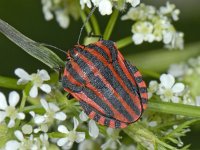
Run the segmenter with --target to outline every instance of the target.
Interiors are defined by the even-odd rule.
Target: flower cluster
[[[118,0],[80,0],[80,3],[83,10],[86,4],[87,6],[87,7],[91,8],[92,6],[92,4],[97,7],[98,7],[99,11],[101,14],[102,15],[109,15],[113,12],[112,11],[113,6],[115,6],[120,9],[124,9],[126,3],[130,3],[132,7],[136,7],[140,2],[140,0],[126,0],[123,2],[120,0],[116,1]],[[121,2],[122,4],[119,7],[119,5]]]
[[[200,96],[199,87],[200,81],[199,77],[200,73],[200,58],[199,56],[196,58],[190,58],[185,64],[184,62],[177,64],[172,64],[168,70],[168,73],[172,74],[174,76],[179,80],[184,82],[189,86],[190,90],[188,90],[186,95],[184,96],[184,100],[183,98],[185,104],[188,104],[200,106]]]
[[[54,17],[55,15],[56,20],[62,28],[68,28],[68,27],[70,23],[70,16],[71,16],[76,20],[79,18],[80,14],[80,8],[84,9],[85,8],[85,4],[88,8],[94,7],[98,7],[98,9],[101,15],[108,15],[112,14],[113,7],[114,7],[121,10],[125,8],[126,4],[131,4],[132,7],[136,7],[140,2],[140,0],[124,0],[126,1],[118,0],[80,0],[80,2],[72,0],[41,0],[42,4],[42,8],[44,15],[45,19],[48,21],[52,20]]]
[[[132,40],[133,40],[135,44],[139,44],[143,43],[143,41],[151,42],[156,41],[163,41],[163,42],[167,48],[173,49],[177,48],[179,49],[183,49],[183,33],[181,32],[177,32],[172,24],[172,21],[176,21],[179,19],[178,16],[180,12],[174,5],[167,2],[166,6],[162,6],[158,10],[153,6],[142,4],[135,8],[130,8],[128,12],[120,19],[124,20],[128,20],[129,19],[134,21],[134,23],[132,26],[132,34],[133,32]]]
[[[41,0],[42,4],[42,8],[44,15],[45,19],[48,21],[52,20],[54,17],[55,15],[56,20],[62,28],[67,28],[69,26],[70,22],[70,17],[68,16],[72,16],[73,18],[77,20],[79,17],[78,9],[78,5],[76,1],[72,0]]]

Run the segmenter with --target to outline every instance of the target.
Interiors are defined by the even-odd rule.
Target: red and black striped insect
[[[127,62],[117,48],[114,42],[109,40],[102,40],[102,39],[86,46],[80,44],[76,45],[71,49],[67,53],[67,60],[62,79],[62,84],[65,91],[69,92],[72,96],[78,100],[85,113],[89,116],[89,118],[94,120],[100,124],[106,126],[113,128],[124,128],[128,125],[138,120],[141,116],[144,110],[147,106],[147,90],[146,85],[142,78],[141,74],[136,67]]]

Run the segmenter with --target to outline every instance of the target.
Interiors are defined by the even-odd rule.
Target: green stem
[[[116,8],[114,11],[115,12],[113,12],[111,17],[108,23],[103,36],[104,39],[107,40],[109,39],[112,32],[117,19],[119,14],[119,12]]]
[[[87,17],[85,13],[82,9],[79,9],[80,11],[79,10],[81,18],[84,24],[85,22]],[[92,30],[91,26],[89,22],[88,21],[85,25],[86,31],[88,35]]]
[[[0,87],[1,87],[17,90],[21,90],[25,87],[22,85],[17,85],[17,79],[6,77],[0,76]]]
[[[19,111],[22,111],[23,110],[26,103],[27,97],[27,93],[26,95],[25,91],[23,91],[22,96],[22,98],[20,106]]]
[[[94,34],[97,35],[101,35],[101,33],[100,29],[99,24],[94,14],[90,17],[92,18],[90,19],[94,30]],[[89,9],[86,10],[88,14],[90,13]]]
[[[126,37],[116,42],[118,49],[122,48],[129,45],[133,43],[132,38],[133,37],[129,36],[127,37]]]
[[[198,117],[199,119],[200,115],[200,107],[188,105],[181,104],[175,103],[164,102],[156,101],[149,101],[148,104],[148,109],[149,111],[165,113],[169,114],[180,115],[191,117]]]

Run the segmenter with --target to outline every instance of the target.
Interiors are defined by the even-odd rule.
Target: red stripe
[[[85,48],[81,46],[79,47],[83,48],[90,53],[96,57],[106,66],[111,70],[113,74],[120,84],[124,89],[129,94],[131,98],[134,102],[140,111],[142,109],[141,106],[139,97],[138,97],[131,92],[123,82],[119,75],[117,74],[112,65],[113,64],[108,64],[104,57],[100,55],[99,54],[98,52],[93,49],[92,49],[85,47]],[[94,66],[92,63],[89,65]],[[128,111],[128,107],[124,107],[127,109]],[[106,46],[105,49],[108,49]],[[125,103],[124,99],[123,102]],[[130,110],[129,113],[131,114]],[[90,60],[85,60],[88,61]]]
[[[88,65],[94,73],[96,72],[99,76],[99,77],[103,82],[106,86],[107,84],[107,88],[109,88],[109,90],[113,91],[115,96],[120,102],[124,107],[130,114],[135,119],[139,118],[141,116],[136,115],[134,111],[132,109],[123,99],[115,90],[104,77],[100,74],[98,70],[91,61],[89,61],[86,57],[79,53],[79,55],[80,59],[81,59],[88,64]],[[115,117],[119,120],[122,121],[124,120],[124,117],[121,117],[116,115]],[[97,57],[96,55],[98,55],[98,58],[103,57],[95,53],[97,51],[93,50],[93,53],[94,51],[96,57]],[[141,105],[138,106],[140,106],[139,108],[141,111]],[[125,91],[127,89],[126,87]],[[116,77],[116,72],[115,75]],[[91,52],[91,49],[90,50]],[[111,64],[110,65],[111,67]]]
[[[105,117],[104,117],[100,115],[100,119],[98,121],[99,124],[104,125]]]
[[[104,97],[104,95],[99,92],[98,93],[98,89],[91,85],[88,78],[77,63],[73,62],[71,62],[72,67],[79,73],[80,77],[81,77],[87,81],[85,86],[92,90],[100,99],[102,99],[103,102],[107,104],[115,116],[113,116],[114,118],[119,119],[124,122],[131,122],[127,120],[125,116],[116,110],[106,97]],[[90,68],[93,73],[99,75],[98,70],[95,68],[94,68],[89,65]],[[92,105],[93,108],[94,106],[90,103],[87,104]],[[83,61],[85,60],[81,58],[83,57],[80,57]],[[95,108],[99,111],[96,106]],[[88,63],[89,63],[89,61],[85,61]],[[80,56],[83,56],[81,54],[80,54]],[[78,82],[77,80],[76,82]]]
[[[99,42],[93,43],[99,47],[103,50],[104,50],[104,51],[108,56],[110,60],[110,62],[112,62],[112,58],[110,50],[104,45],[103,46],[102,41],[97,41]]]

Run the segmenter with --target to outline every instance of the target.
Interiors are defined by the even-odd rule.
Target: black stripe
[[[86,81],[78,74],[76,70],[74,70],[74,69],[71,64],[72,63],[68,63],[67,61],[66,66],[65,68],[67,72],[69,72],[72,77],[77,81],[82,84],[85,85]]]
[[[147,88],[145,87],[139,87],[140,92],[143,93],[147,93]]]
[[[115,128],[120,128],[121,124],[121,122],[117,120],[115,122]]]
[[[138,70],[135,66],[131,65],[128,61],[125,60],[124,62],[127,68],[132,75],[134,75]]]
[[[104,50],[96,45],[92,44],[90,44],[86,46],[89,47],[87,48],[94,49],[96,51],[102,56],[109,62],[110,62],[109,56],[107,54]]]
[[[112,91],[109,90],[109,88],[107,88],[107,86],[103,83],[99,77],[100,76],[94,76],[93,71],[92,73],[89,67],[83,60],[79,58],[79,60],[77,60],[77,64],[80,65],[80,64],[84,64],[83,72],[90,72],[90,74],[88,74],[88,77],[90,81],[91,86],[92,85],[99,90],[99,92],[103,94],[104,97],[108,100],[109,100],[109,101],[118,112],[122,114],[130,121],[134,121],[134,119],[128,112],[120,102],[113,94]],[[111,78],[112,80],[112,76],[110,75],[108,76],[107,77],[107,78]],[[105,114],[109,117],[114,117],[112,116],[108,116],[108,114]],[[104,109],[106,109],[102,107],[102,105],[99,105]]]
[[[143,81],[142,76],[138,76],[140,77],[135,77],[135,79],[137,83],[141,83]]]
[[[78,92],[82,91],[83,87],[82,86],[78,86],[74,84],[71,83],[67,78],[68,77],[63,76],[62,79],[62,86],[65,88],[67,88],[74,92]]]
[[[111,85],[116,91],[124,100],[135,112],[138,116],[139,114],[140,116],[141,112],[137,106],[135,105],[130,96],[123,88],[119,83],[117,79],[113,76],[112,71],[106,66],[104,66],[104,65],[98,58],[94,56],[90,53],[86,51],[83,51],[79,48],[76,49],[76,50],[86,57],[89,60],[94,64],[96,68],[98,68],[101,74]],[[78,60],[77,58],[77,63],[83,66],[82,68],[85,73],[88,74],[88,72],[92,73],[91,72],[90,68],[88,67],[86,63],[79,58]],[[118,104],[120,105],[116,105],[117,103],[116,103],[112,106],[117,107],[118,112],[122,112],[122,111],[124,108],[118,100],[115,100],[117,102],[117,101],[119,102]],[[105,91],[101,93],[103,94],[108,93]],[[107,99],[110,99],[109,96],[106,96]],[[110,96],[113,96],[112,91]],[[117,98],[114,98],[114,99],[110,101],[112,101]],[[87,76],[90,77],[90,75]]]
[[[141,98],[141,101],[143,104],[147,104],[147,99],[145,98]]]
[[[98,122],[101,116],[100,115],[96,113],[93,119],[94,121]]]
[[[85,93],[86,96],[92,100],[99,106],[104,110],[107,116],[113,116],[114,115],[112,111],[109,106],[100,99],[94,92],[94,91],[91,90],[85,87],[86,88],[83,88],[82,92]]]
[[[119,61],[114,61],[113,64],[114,69],[115,69],[118,74],[122,79],[123,82],[126,86],[135,96],[139,97],[138,92],[137,94],[138,90],[137,87],[132,84],[132,82],[131,82],[123,71],[121,67],[118,62]]]
[[[115,47],[114,44],[114,42],[109,40],[102,40],[102,44],[108,48],[111,54],[112,60],[113,61],[117,60],[118,52]]]
[[[110,119],[106,118],[105,117],[104,124],[104,125],[109,127],[110,123]]]
[[[90,114],[92,110],[90,106],[85,102],[81,100],[79,102],[82,107],[83,108],[85,113],[88,115]]]

